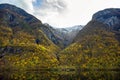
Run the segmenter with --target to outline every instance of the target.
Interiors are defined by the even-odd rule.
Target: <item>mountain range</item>
[[[120,65],[120,9],[116,8],[111,8],[100,11],[94,14],[91,21],[86,25],[84,26],[79,25],[67,28],[55,28],[46,23],[47,24],[44,24],[39,20],[32,15],[21,9],[13,5],[7,4],[0,4],[0,66],[1,64],[0,69],[27,69],[46,68],[50,68],[54,67],[56,68],[60,66],[66,66],[71,67],[73,66],[78,68],[97,69],[119,69]]]

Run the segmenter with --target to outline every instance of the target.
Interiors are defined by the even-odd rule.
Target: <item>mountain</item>
[[[58,36],[59,35],[55,33],[56,31],[57,30],[48,24],[46,22],[44,25],[44,28],[42,28],[43,31],[49,39],[50,40],[56,45],[61,48],[65,48],[64,47],[63,41],[64,42],[62,38]],[[46,28],[47,28],[47,29],[46,30]]]
[[[23,10],[15,6],[7,4],[1,4],[0,7],[0,13],[1,21],[3,18],[3,22],[2,20],[1,24],[5,24],[12,27],[20,26],[21,27],[24,25],[26,25],[27,28],[27,25],[34,26],[34,24],[42,24],[40,20],[39,20],[33,16],[29,14]]]
[[[39,67],[52,67],[58,65],[59,63],[58,59],[59,59],[57,54],[59,53],[61,49],[59,48],[63,48],[62,49],[70,44],[78,32],[82,27],[80,26],[76,26],[74,29],[73,27],[65,29],[67,32],[62,31],[62,29],[57,29],[52,27],[48,24],[44,24],[39,20],[33,16],[22,9],[19,8],[13,5],[7,4],[0,4],[0,21],[1,19],[0,26],[0,63],[2,66],[0,67],[4,68],[7,65],[11,65],[6,68],[10,68],[12,69],[15,67],[20,68],[22,67],[26,69],[28,67],[32,68]],[[69,40],[66,42],[64,41]]]
[[[120,27],[120,9],[116,9],[112,8],[111,9],[107,9],[100,11],[93,15],[93,20],[95,20],[103,23],[109,26],[110,28],[110,29],[114,30],[119,31]]]
[[[55,28],[54,33],[55,34],[62,39],[62,43],[64,47],[62,48],[69,46],[72,42],[74,38],[75,38],[77,34],[83,27],[84,26],[79,25],[75,26],[66,28]]]
[[[118,40],[120,41],[120,36],[119,38],[120,34],[120,9],[118,8],[109,8],[111,9],[107,9],[100,11],[93,15],[93,20],[95,20],[99,22],[103,22],[101,23],[108,25],[109,28],[108,29],[114,32],[116,35],[115,35]]]
[[[54,34],[53,32],[54,28],[51,27],[44,24],[42,24],[42,22],[33,16],[29,14],[23,10],[15,6],[7,4],[1,4],[0,7],[0,15],[1,19],[0,20],[1,20],[0,24],[7,26],[10,26],[11,28],[15,28],[19,30],[19,29],[23,29],[29,31],[31,34],[32,30],[38,29],[42,31],[48,38],[49,39],[55,44],[60,46],[61,48],[62,42],[61,44],[61,39]],[[47,40],[46,42],[48,42]]]
[[[92,26],[93,25],[97,26],[94,24],[98,23],[101,24],[105,24],[103,25],[107,27],[103,27],[107,29],[107,31],[110,31],[116,34],[115,36],[117,39],[118,41],[119,39],[120,34],[119,36],[120,32],[120,29],[119,31],[120,27],[120,9],[118,9],[114,8],[116,9],[112,8],[110,9],[106,9],[98,12],[93,15],[92,20],[90,23],[87,24]],[[87,26],[86,28],[85,26],[83,30],[79,32],[78,37],[81,36],[83,35],[81,34],[89,34],[89,30],[91,32],[90,30],[94,30],[95,29],[91,29],[95,27],[91,27]],[[87,33],[84,33],[85,32]]]
[[[120,52],[119,54],[120,48],[120,44],[119,40],[120,36],[120,30],[119,32],[120,25],[119,20],[120,12],[119,14],[120,9],[107,9],[100,11],[94,14],[92,20],[81,30],[79,32],[75,38],[74,39],[73,43],[69,46],[59,53],[60,61],[61,65],[74,66],[80,67],[81,68],[98,69],[114,69],[118,68],[119,70],[120,58]]]
[[[77,29],[78,29],[76,32],[76,27],[74,29],[72,28],[66,29],[68,32],[68,29],[70,32],[65,33],[66,36],[64,38],[62,34],[64,34],[61,31],[62,30],[64,31],[64,29],[63,29],[59,30],[52,27],[48,24],[42,24],[42,22],[33,16],[29,14],[23,10],[15,6],[7,4],[1,4],[0,7],[0,15],[1,19],[0,17],[1,22],[0,23],[1,25],[10,26],[10,27],[15,29],[15,31],[20,29],[23,29],[29,31],[31,34],[32,30],[33,30],[37,29],[42,31],[48,38],[50,40],[56,45],[60,47],[61,48],[63,48],[70,44],[74,37],[81,28],[82,27],[78,28]],[[68,36],[73,32],[75,32],[72,35],[73,36]],[[69,39],[64,39],[67,38],[70,37]],[[75,31],[71,31],[69,30],[73,30]]]
[[[63,49],[69,45],[70,43],[71,45],[71,41],[72,42],[74,38],[77,34],[77,33],[84,27],[80,25],[66,28],[55,28],[46,23],[43,25],[47,26],[52,33],[52,34],[51,36],[50,32],[45,31],[48,33],[46,33],[49,39],[52,41],[61,48]],[[44,30],[43,29],[43,31],[44,31]]]
[[[49,27],[48,27],[43,24],[42,23],[42,22],[33,16],[29,14],[23,10],[15,6],[7,4],[1,4],[0,7],[0,13],[1,19],[0,17],[1,23],[0,21],[1,26],[5,26],[11,28],[13,32],[13,34],[18,32],[19,34],[22,30],[22,32],[26,32],[31,35],[34,36],[35,40],[40,40],[40,44],[49,45],[51,44],[55,46],[47,37],[47,32],[48,30],[51,35],[52,33],[49,29]]]
[[[55,66],[59,63],[58,62],[57,58],[56,53],[60,50],[58,46],[57,46],[47,37],[46,33],[48,33],[45,31],[49,31],[49,34],[53,34],[52,33],[49,29],[49,27],[45,26],[42,22],[33,16],[29,14],[25,11],[15,6],[8,4],[0,4],[0,64],[2,68],[7,68],[14,69],[15,67],[18,68],[22,67],[25,68],[30,67],[28,68],[43,67],[48,67]],[[7,66],[8,65],[10,66]]]

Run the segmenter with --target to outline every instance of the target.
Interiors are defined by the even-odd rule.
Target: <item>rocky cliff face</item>
[[[119,38],[120,34],[120,9],[118,8],[109,8],[111,9],[106,9],[98,12],[94,14],[92,20],[94,20],[102,23],[107,25],[109,27],[107,29],[114,32],[115,34],[116,39],[120,42],[120,36]]]
[[[119,31],[120,29],[120,9],[114,8],[110,8],[112,9],[106,9],[98,12],[94,14],[92,20],[95,20],[103,23],[109,26],[111,30]]]

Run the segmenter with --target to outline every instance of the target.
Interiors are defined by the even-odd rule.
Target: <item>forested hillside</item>
[[[94,14],[92,20],[83,28],[79,27],[79,26],[75,29],[69,28],[71,29],[56,29],[46,24],[44,24],[39,20],[33,16],[29,14],[23,10],[15,6],[7,4],[1,4],[0,7],[0,70],[5,69],[23,69],[30,70],[28,69],[55,68],[62,68],[66,67],[73,68],[95,69],[119,69],[120,67],[120,9],[106,9],[98,12]]]
[[[13,69],[20,68],[35,68],[37,67],[46,68],[54,66],[56,66],[58,63],[56,55],[56,53],[61,49],[58,47],[50,40],[48,38],[42,30],[41,28],[44,27],[42,23],[37,19],[31,15],[27,13],[23,10],[11,5],[5,4],[1,4],[0,7],[0,27],[0,64],[2,68],[9,68]]]

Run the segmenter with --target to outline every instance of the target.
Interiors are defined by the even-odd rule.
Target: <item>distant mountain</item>
[[[80,25],[76,25],[76,26],[64,28],[57,28],[55,29],[62,33],[70,33],[70,32],[78,30],[78,31],[82,29],[84,27]]]
[[[67,65],[72,66],[77,65],[77,66],[82,68],[99,69],[111,69],[118,68],[119,70],[120,58],[120,52],[119,54],[120,48],[120,41],[119,43],[120,37],[120,30],[119,32],[120,25],[119,21],[120,17],[120,9],[107,9],[98,12],[94,14],[92,20],[81,30],[79,32],[75,38],[74,39],[73,43],[62,51],[61,52],[59,55],[60,57],[60,61],[62,65]]]
[[[52,33],[52,34],[49,32],[45,30],[42,30],[48,32],[46,33],[49,39],[52,41],[61,48],[62,48],[62,49],[66,47],[70,44],[71,44],[71,43],[76,35],[76,34],[84,27],[80,25],[66,28],[55,28],[46,23],[43,25],[47,26]]]
[[[71,45],[71,43],[76,36],[79,31],[84,27],[80,25],[78,25],[76,26],[65,28],[56,28],[55,34],[56,34],[63,39],[64,42],[63,43],[65,47],[69,45],[70,43]]]

